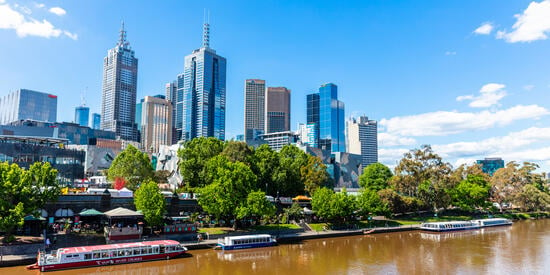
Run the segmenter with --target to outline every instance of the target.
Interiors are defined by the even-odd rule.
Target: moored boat
[[[508,225],[512,225],[512,221],[509,220],[504,218],[487,218],[489,219],[484,219],[474,220],[479,226],[483,228],[485,227],[504,226]]]
[[[433,222],[423,223],[421,224],[420,229],[428,231],[441,232],[452,231],[465,230],[476,229],[480,228],[479,224],[477,222],[469,221],[451,221],[447,222]]]
[[[174,258],[185,253],[188,250],[178,242],[170,240],[162,240],[158,241],[152,241],[114,244],[104,245],[61,248],[56,250],[51,253],[40,252],[37,257],[37,263],[26,268],[30,269],[38,269],[41,271],[48,271],[64,269],[121,264]]]
[[[263,247],[271,246],[276,245],[276,241],[274,237],[270,235],[266,234],[259,234],[255,235],[233,236],[218,239],[217,246],[223,250],[230,250],[250,248]]]

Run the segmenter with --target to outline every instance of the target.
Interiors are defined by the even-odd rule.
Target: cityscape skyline
[[[280,39],[289,26],[299,25],[295,19],[276,27],[267,25],[256,15],[249,21],[262,23],[255,27],[237,20],[239,12],[219,2],[203,4],[212,10],[216,30],[215,49],[230,60],[228,67],[228,118],[226,140],[242,132],[242,101],[243,81],[249,78],[265,79],[273,86],[283,86],[292,90],[291,127],[305,121],[305,97],[323,83],[332,82],[340,87],[340,100],[346,103],[346,117],[365,115],[379,122],[380,161],[393,166],[405,150],[432,143],[436,152],[455,165],[461,161],[497,156],[507,160],[529,160],[537,162],[548,170],[550,146],[547,140],[550,130],[548,121],[549,73],[541,69],[550,55],[542,50],[549,47],[545,35],[548,31],[543,24],[536,37],[521,36],[523,30],[511,26],[520,21],[512,16],[518,14],[529,20],[528,8],[536,11],[539,6],[548,5],[549,1],[519,1],[496,6],[491,0],[481,4],[470,2],[439,4],[428,1],[417,7],[406,4],[355,4],[354,9],[337,4],[319,3],[314,15],[305,12],[305,19],[321,24],[307,34],[288,31],[287,36],[292,43],[282,43]],[[98,98],[97,81],[75,80],[69,87],[50,83],[32,69],[23,72],[5,53],[31,52],[34,47],[44,47],[45,54],[61,42],[64,48],[85,44],[92,34],[99,37],[98,43],[90,43],[96,53],[86,58],[97,58],[97,52],[105,52],[113,41],[112,30],[119,25],[110,19],[94,28],[84,25],[87,19],[82,9],[96,10],[101,4],[84,3],[84,8],[67,2],[67,12],[61,21],[52,21],[61,33],[46,40],[33,34],[20,35],[0,24],[0,40],[17,42],[12,46],[1,45],[0,58],[8,61],[0,70],[6,79],[13,79],[13,83],[0,82],[0,97],[19,87],[51,92],[59,96],[60,106],[77,107],[79,101],[70,97],[88,85]],[[165,83],[182,70],[182,56],[191,51],[198,40],[197,29],[202,21],[202,6],[187,2],[189,17],[182,26],[187,41],[165,52],[173,59],[160,58],[167,67],[179,69],[173,74],[151,73],[155,66],[141,64],[142,59],[157,59],[158,45],[154,48],[144,40],[151,36],[150,28],[145,28],[130,13],[144,8],[132,8],[112,18],[124,17],[136,37],[131,40],[140,58],[139,97],[161,93]],[[265,28],[273,38],[275,48],[255,43],[254,52],[235,51],[244,44],[232,44],[243,35],[231,31],[231,20],[242,23],[240,28],[255,31]],[[350,40],[344,44],[364,47],[356,56],[362,66],[340,61],[327,53],[339,51],[343,36]],[[303,13],[314,4],[304,3],[295,5],[266,3],[257,5],[273,8],[274,13],[288,12],[293,15]],[[431,20],[418,20],[411,33],[392,38],[385,37],[384,32],[404,31],[412,18],[409,11],[416,11],[420,17],[428,16]],[[315,51],[305,41],[321,34],[334,35],[334,41],[323,41]],[[80,67],[98,76],[98,67],[85,65],[88,60],[76,60]],[[58,121],[70,121],[73,113],[59,108]],[[402,23],[395,23],[387,28],[376,28],[378,22],[388,22],[401,16]],[[408,42],[411,54],[401,53],[400,38]],[[456,14],[476,6],[468,20]],[[89,100],[90,112],[99,113],[97,100]],[[302,45],[290,59],[282,57],[298,44]],[[0,1],[0,5],[18,11],[13,1]],[[335,15],[349,18],[338,24],[326,15]],[[49,79],[66,80],[53,73],[44,72]],[[52,63],[64,73],[63,59]],[[438,27],[429,24],[449,16]],[[263,64],[250,61],[263,56]],[[44,56],[45,61],[36,61],[35,68],[50,58]],[[387,11],[373,17],[372,11]],[[163,3],[159,9],[176,3]],[[39,12],[34,11],[33,16],[41,18]],[[216,12],[227,8],[229,13]],[[304,54],[304,49],[311,50],[311,54]],[[323,67],[318,62],[331,65]],[[379,60],[373,54],[381,55]]]

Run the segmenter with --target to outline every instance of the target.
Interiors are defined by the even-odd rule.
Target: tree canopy
[[[212,158],[220,154],[224,148],[224,142],[214,137],[197,137],[185,143],[182,149],[178,150],[179,164],[179,171],[183,178],[185,185],[190,189],[197,187],[205,187],[208,183],[204,181],[205,175],[204,169],[207,162]]]
[[[152,226],[156,226],[161,225],[163,221],[163,217],[166,210],[166,202],[163,196],[158,187],[157,183],[151,180],[145,180],[136,191],[134,195],[134,202],[136,209],[142,211],[144,218],[148,225]]]
[[[151,179],[154,175],[150,160],[147,154],[140,151],[135,147],[129,144],[128,147],[116,156],[109,169],[107,174],[109,180],[114,181],[118,178],[122,178],[126,184],[127,188],[134,191],[138,188],[141,183],[147,179]]]
[[[373,163],[364,168],[363,172],[359,178],[359,183],[360,187],[377,191],[388,188],[389,186],[389,181],[393,175],[390,169],[386,165],[379,163]]]

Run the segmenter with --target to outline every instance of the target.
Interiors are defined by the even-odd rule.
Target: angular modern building
[[[192,54],[185,57],[183,78],[182,101],[181,106],[176,105],[176,108],[182,108],[182,128],[181,139],[186,141],[198,137],[215,137],[221,140],[225,140],[225,120],[226,98],[226,59],[216,53],[216,51],[209,46],[209,36],[210,28],[208,23],[205,23],[203,30],[203,40],[202,47],[193,51]],[[178,110],[176,110],[176,116],[178,116]]]
[[[482,169],[483,172],[490,175],[491,176],[499,169],[504,167],[504,160],[501,159],[503,158],[486,158],[483,160],[477,160],[476,163],[480,165]]]
[[[47,122],[56,122],[57,108],[57,96],[51,94],[25,89],[19,89],[1,98],[0,99],[0,125],[4,125],[16,121],[28,119]]]
[[[100,114],[94,113],[92,115],[92,129],[97,130],[99,130],[101,126],[101,118]]]
[[[116,46],[108,51],[108,55],[104,58],[103,71],[102,106],[101,109],[101,129],[114,132],[122,139],[126,140],[137,141],[138,134],[135,119],[136,98],[137,86],[138,60],[135,56],[135,52],[130,47],[126,39],[126,32],[124,29],[124,23],[122,23],[119,40]]]
[[[378,161],[377,126],[377,122],[374,120],[369,120],[367,116],[362,116],[357,119],[351,117],[347,122],[346,146],[349,153],[360,155],[362,166],[365,167],[373,163],[379,162]]]
[[[89,119],[89,107],[83,106],[79,106],[75,108],[75,118],[74,122],[82,126],[88,127]]]
[[[172,145],[172,104],[161,95],[159,95],[152,97],[147,95],[142,102],[141,121],[141,147],[148,152],[157,153],[161,145]]]
[[[318,148],[325,150],[329,150],[332,152],[345,152],[345,126],[344,122],[345,110],[344,102],[338,100],[338,90],[337,85],[331,83],[321,85],[319,92],[307,95],[307,124],[315,124],[316,130],[312,135],[318,137]]]
[[[177,143],[178,139],[176,134],[176,127],[175,120],[176,114],[177,92],[177,81],[172,81],[174,82],[170,82],[165,85],[165,92],[166,100],[167,100],[171,103],[172,107],[172,112],[171,116],[172,124],[171,126],[172,130],[172,137],[171,144],[173,144]]]
[[[290,95],[291,91],[284,87],[268,87],[266,92],[265,115],[265,134],[272,133],[290,131],[290,104],[291,106]]]
[[[257,79],[245,79],[244,98],[244,128],[244,140],[247,141],[258,139],[259,135],[264,134],[265,122],[266,91],[265,80]]]

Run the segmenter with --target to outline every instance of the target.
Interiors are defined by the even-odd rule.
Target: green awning
[[[40,216],[40,217],[37,218],[31,215],[29,215],[24,217],[24,221],[43,221],[47,220],[45,218]]]
[[[87,209],[83,211],[78,214],[80,216],[100,216],[104,215],[104,213],[96,210],[92,208],[93,209]]]

